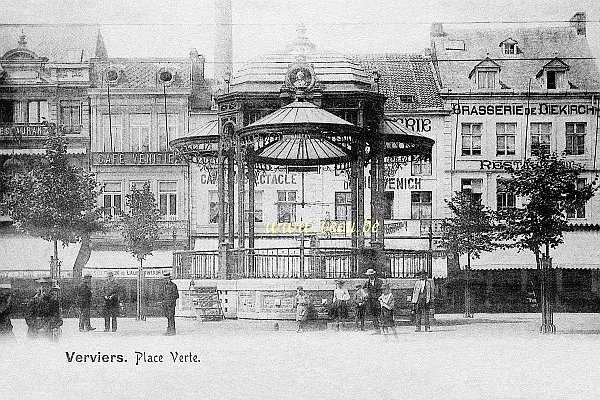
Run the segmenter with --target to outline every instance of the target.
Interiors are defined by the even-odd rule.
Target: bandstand
[[[225,92],[216,98],[218,110],[217,118],[189,135],[172,141],[171,145],[177,153],[216,177],[218,198],[216,246],[196,245],[193,250],[174,253],[175,276],[180,285],[191,287],[217,286],[226,317],[270,319],[288,319],[293,317],[292,298],[299,283],[311,294],[316,315],[326,315],[326,305],[337,279],[344,279],[350,289],[363,280],[367,257],[375,260],[380,276],[388,280],[396,291],[409,291],[418,270],[425,267],[431,275],[431,251],[388,251],[385,247],[385,222],[383,204],[385,171],[400,167],[413,157],[430,157],[433,140],[409,130],[393,119],[385,118],[383,110],[385,96],[379,93],[377,75],[368,73],[348,57],[319,51],[300,31],[299,38],[283,52],[260,57],[251,61],[233,78]],[[278,212],[277,220],[270,222],[284,231],[287,240],[283,246],[261,232],[261,240],[257,242],[255,199],[257,171],[282,170],[299,174],[301,190],[293,199],[284,198],[289,208]],[[317,175],[326,183],[329,177],[344,175],[348,182],[350,210],[341,236],[337,229],[343,225],[313,211],[321,196],[311,187],[305,187],[305,182]],[[370,184],[369,202],[365,201],[365,177],[368,173]],[[191,311],[192,305],[185,304],[185,297],[180,315]],[[270,223],[262,221],[262,230]]]

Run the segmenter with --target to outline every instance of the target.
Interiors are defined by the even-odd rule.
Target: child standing
[[[364,324],[366,313],[366,303],[368,296],[368,291],[366,283],[365,285],[357,284],[356,287],[356,293],[354,294],[355,314],[356,330],[364,331]]]
[[[296,306],[296,320],[298,324],[297,332],[301,332],[307,320],[308,316],[308,307],[309,299],[302,286],[297,286],[297,293],[294,298],[294,302]]]
[[[337,324],[337,328],[339,331],[339,323],[344,320],[347,319],[348,315],[347,302],[351,299],[348,290],[344,286],[344,280],[340,280],[336,282],[336,289],[334,289],[333,302],[333,307],[335,311],[335,317]]]
[[[391,291],[389,283],[385,283],[383,286],[383,294],[379,297],[379,301],[381,306],[382,316],[381,333],[387,333],[389,328],[391,328],[395,337],[397,337],[397,333],[395,327],[393,314],[394,306],[394,297]]]

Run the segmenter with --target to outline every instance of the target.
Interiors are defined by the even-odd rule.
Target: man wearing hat
[[[11,311],[12,307],[12,288],[10,283],[1,283],[0,286],[0,336],[13,336],[13,327],[11,323],[10,316]]]
[[[412,300],[413,307],[415,314],[416,333],[421,331],[421,323],[423,323],[426,332],[430,331],[429,308],[433,304],[434,294],[433,282],[428,277],[427,271],[423,269],[419,273],[419,280],[416,281],[413,289]]]
[[[89,331],[94,330],[97,328],[91,327],[90,318],[91,303],[92,299],[91,280],[91,274],[86,274],[77,289],[77,305],[79,308],[80,313],[79,324],[79,330],[83,332],[84,331]]]
[[[163,307],[168,323],[167,330],[165,334],[167,336],[176,335],[175,320],[175,313],[176,303],[179,296],[177,286],[172,282],[170,272],[163,273],[165,281],[165,285],[163,291]]]
[[[104,287],[104,307],[103,311],[105,322],[105,332],[109,332],[111,329],[111,321],[112,323],[112,332],[117,331],[117,318],[119,311],[119,287],[116,282],[114,277],[114,273],[112,271],[107,273],[107,280]]]
[[[368,295],[366,303],[368,312],[372,315],[373,323],[375,330],[375,334],[380,334],[379,323],[380,307],[379,298],[382,293],[382,280],[376,276],[376,271],[372,268],[368,268],[365,274],[368,278],[365,284]]]

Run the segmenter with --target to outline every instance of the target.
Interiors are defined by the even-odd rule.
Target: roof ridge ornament
[[[22,31],[18,41],[18,48],[23,49],[25,49],[27,44],[26,37],[23,30]]]
[[[306,57],[309,52],[313,51],[316,47],[314,43],[310,41],[306,33],[306,29],[305,24],[301,23],[297,25],[296,32],[296,36],[294,40],[287,46],[287,51],[295,56],[295,59],[299,62],[306,62]]]

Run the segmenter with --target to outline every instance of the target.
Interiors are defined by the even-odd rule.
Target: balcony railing
[[[18,140],[24,137],[43,137],[47,135],[47,126],[43,124],[39,123],[4,123],[0,125],[0,137],[5,138],[10,138]]]
[[[176,278],[213,279],[220,277],[233,279],[256,278],[260,279],[269,278],[273,279],[280,278],[334,279],[343,278],[364,278],[363,271],[358,270],[357,254],[352,249],[344,248],[321,248],[317,249],[281,248],[264,248],[260,249],[237,249],[228,251],[227,276],[219,275],[219,251],[186,251],[174,252],[174,265]],[[430,257],[438,257],[443,254],[438,251],[415,251],[385,250],[385,263],[380,271],[383,278],[414,278],[420,270],[425,269],[431,274],[431,264]]]

